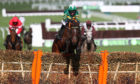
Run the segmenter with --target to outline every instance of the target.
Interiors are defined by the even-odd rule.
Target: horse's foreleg
[[[69,40],[66,40],[66,50],[63,52],[68,53],[69,52],[69,48],[70,42]]]
[[[72,64],[75,77],[76,76],[78,75],[80,65],[79,61],[80,63],[80,54],[76,54],[72,56]]]
[[[84,51],[86,52],[88,50],[87,47],[87,43],[85,42],[83,46]]]
[[[32,48],[32,44],[29,44],[28,47],[29,50],[33,49]]]
[[[94,41],[93,39],[94,51],[96,51],[97,47]]]
[[[76,49],[76,54],[80,55],[81,53],[81,42],[78,42],[78,45]]]
[[[12,49],[12,45],[9,41],[6,46],[6,49]]]
[[[18,42],[15,46],[15,50],[22,50],[21,44],[19,43]]]
[[[68,69],[69,70],[70,58],[70,56],[65,56],[66,61],[66,65],[67,64],[65,69],[64,70],[64,74],[68,74],[69,73]]]
[[[23,46],[23,42],[22,41],[18,41],[15,46],[15,47],[16,50],[20,50],[21,51]]]
[[[60,51],[57,44],[53,44],[52,48],[52,52],[59,53],[60,53]]]

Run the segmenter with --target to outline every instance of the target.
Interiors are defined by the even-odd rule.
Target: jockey
[[[82,35],[82,41],[83,43],[85,39],[87,39],[86,35],[88,34],[86,33],[91,33],[92,35],[91,34],[92,38],[94,38],[96,34],[96,33],[95,29],[90,20],[86,21],[86,24],[83,25],[81,33]],[[95,45],[95,51],[96,49],[96,45],[93,39],[94,47]]]
[[[79,22],[78,18],[77,20],[78,14],[78,12],[76,7],[74,6],[69,6],[69,8],[64,11],[64,16],[63,17],[61,29],[59,31],[57,36],[56,37],[57,39],[61,39],[64,32],[65,25],[70,21],[71,21],[75,20]]]
[[[19,41],[21,41],[20,37],[18,35],[21,33],[22,29],[22,22],[18,19],[19,18],[15,16],[15,17],[12,18],[9,22],[9,30],[11,33],[11,29],[15,28],[17,36]],[[4,43],[4,46],[8,45],[7,44],[6,40]],[[10,36],[9,34],[8,36]]]
[[[9,30],[13,28],[15,28],[17,35],[19,35],[21,33],[22,29],[22,22],[18,19],[19,18],[15,16],[15,17],[12,18],[9,23]],[[11,31],[10,30],[10,32],[11,32]]]
[[[82,36],[85,36],[87,32],[92,32],[92,37],[94,38],[96,34],[96,32],[94,26],[93,27],[90,20],[86,21],[86,24],[84,24],[83,28],[82,26],[82,31],[81,32]]]

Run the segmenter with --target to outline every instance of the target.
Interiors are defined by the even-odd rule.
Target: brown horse
[[[76,49],[80,48],[80,36],[81,36],[79,23],[78,22],[76,23],[77,22],[73,23],[69,22],[68,24],[66,24],[65,28],[66,27],[64,31],[64,35],[63,33],[62,38],[63,39],[59,40],[55,38],[53,44],[52,48],[52,52],[61,53],[63,52],[68,53],[74,52],[74,49]]]
[[[52,52],[60,53],[64,53],[63,56],[65,57],[67,64],[67,68],[64,70],[65,74],[68,74],[68,70],[70,62],[70,58],[72,61],[73,68],[74,72],[74,75],[78,75],[78,73],[77,73],[79,69],[79,64],[81,49],[81,40],[80,42],[81,38],[80,28],[79,24],[81,23],[77,22],[74,22],[74,21],[72,22],[68,22],[65,27],[64,34],[63,32],[62,38],[61,40],[55,39],[53,43],[52,50]],[[70,56],[65,56],[68,55]]]
[[[24,42],[28,49],[29,50],[33,49],[32,48],[32,29],[30,27],[29,31],[27,31],[24,35]]]
[[[10,31],[10,35],[7,36],[6,41],[7,45],[6,46],[5,45],[6,49],[18,50],[22,50],[22,42],[20,38],[20,37],[17,36],[15,29],[11,29]]]

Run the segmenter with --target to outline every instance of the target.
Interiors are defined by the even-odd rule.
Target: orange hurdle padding
[[[108,66],[107,57],[109,53],[105,50],[106,51],[101,51],[101,56],[102,60],[101,63],[99,67],[99,73],[98,80],[99,84],[106,84],[107,82],[107,78]]]
[[[36,64],[38,52],[36,51],[32,52],[34,53],[34,59],[32,65],[32,84],[35,84],[36,74],[35,75],[36,71]]]
[[[107,78],[108,66],[107,60],[108,52],[106,51],[104,51],[104,64],[103,62],[104,66],[104,73],[103,80],[103,84],[106,84],[107,82]]]
[[[99,74],[98,79],[98,84],[102,84],[103,82],[103,66],[101,64],[99,67],[99,72],[98,76]]]
[[[39,51],[34,51],[34,59],[32,65],[32,84],[39,84],[40,77],[41,69],[41,64],[42,60],[41,62],[42,51],[38,50]]]

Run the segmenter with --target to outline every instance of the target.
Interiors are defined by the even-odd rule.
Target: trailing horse
[[[86,36],[85,34],[86,39],[83,41],[82,46],[82,52],[87,52],[85,51],[91,52],[96,51],[96,45],[94,41],[94,38],[92,36],[92,32],[86,32]]]
[[[79,24],[81,23],[74,21],[70,21],[72,22],[68,22],[65,27],[64,30],[65,28],[63,35],[62,34],[62,39],[60,40],[56,38],[55,39],[53,43],[52,50],[52,52],[60,53],[64,53],[63,55],[66,59],[67,64],[67,68],[63,71],[67,74],[68,72],[69,65],[70,63],[70,58],[72,61],[73,69],[75,73],[74,74],[74,75],[78,75],[79,66],[81,65],[79,63],[80,59],[81,47],[81,43],[80,39],[81,41],[81,35],[80,28]]]
[[[24,38],[25,47],[26,45],[29,51],[30,50],[32,49],[32,29],[30,27],[29,31],[28,31],[25,33],[23,38]]]
[[[6,38],[6,44],[8,45],[5,45],[6,49],[18,50],[22,50],[22,42],[20,38],[20,37],[17,36],[15,29],[11,29],[10,32],[11,30],[10,35],[9,34]]]

